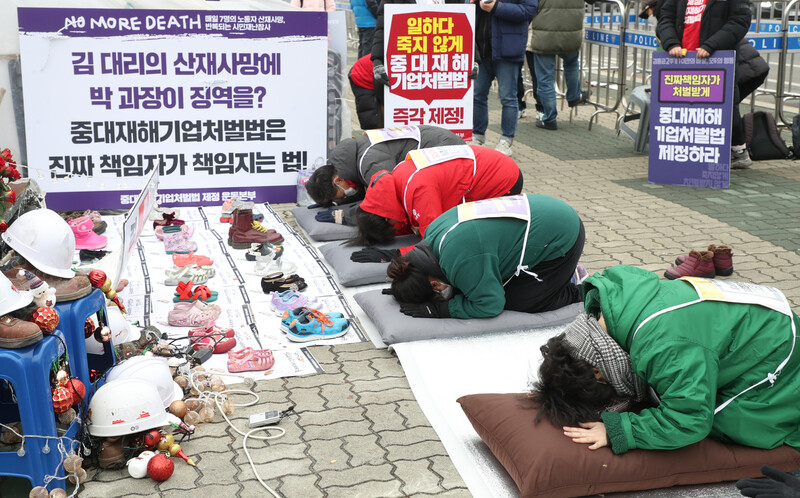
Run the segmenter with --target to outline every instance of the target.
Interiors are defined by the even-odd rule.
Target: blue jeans
[[[557,112],[555,85],[556,55],[534,53],[534,63],[537,82],[537,100],[543,107],[543,122],[552,122],[556,120]],[[579,99],[581,95],[579,52],[569,54],[560,55],[563,62],[564,76],[567,88],[566,98],[568,102]]]
[[[498,93],[502,105],[501,122],[502,136],[514,139],[518,118],[517,81],[521,66],[519,62],[496,61],[480,62],[478,77],[475,82],[474,91],[473,114],[473,134],[485,135],[489,122],[488,109],[488,96],[492,81],[496,78],[498,82]]]

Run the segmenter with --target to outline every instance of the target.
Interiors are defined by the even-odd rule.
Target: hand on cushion
[[[351,261],[360,263],[377,262],[388,262],[395,256],[400,254],[399,249],[380,249],[372,247],[368,247],[354,252],[350,257]]]
[[[770,466],[765,465],[761,467],[762,474],[768,479],[742,479],[736,482],[736,486],[744,496],[765,498],[769,497],[780,498],[800,498],[800,480],[793,476]]]
[[[580,423],[580,428],[572,427],[563,427],[564,435],[571,438],[573,442],[586,444],[590,444],[589,449],[594,450],[608,445],[608,440],[604,422],[589,422],[587,423]]]
[[[347,224],[344,219],[343,213],[341,209],[329,208],[331,209],[320,211],[315,215],[315,219],[320,222],[327,223],[334,223],[343,225]]]
[[[448,303],[445,301],[428,301],[430,302],[420,304],[404,303],[400,303],[400,311],[405,314],[413,317],[424,318],[450,318]]]

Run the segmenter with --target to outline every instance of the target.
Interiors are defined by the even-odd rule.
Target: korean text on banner
[[[735,59],[735,51],[716,51],[710,58],[698,59],[695,52],[690,52],[683,58],[672,57],[666,52],[653,52],[653,75],[651,79],[649,157],[649,182],[654,183],[713,188],[729,188],[731,132]]]
[[[22,73],[26,101],[25,116],[29,164],[47,194],[48,205],[55,209],[130,208],[150,171],[158,167],[161,180],[160,202],[169,205],[212,205],[233,197],[262,202],[294,201],[296,171],[326,154],[327,21],[325,13],[301,12],[19,8],[20,50],[25,62]]]
[[[466,4],[412,5],[386,4],[384,38],[385,53],[384,60],[391,84],[384,90],[384,126],[421,125],[434,125],[449,129],[466,140],[471,139],[472,121],[473,83],[469,78],[473,66],[474,48],[475,13],[473,5]]]

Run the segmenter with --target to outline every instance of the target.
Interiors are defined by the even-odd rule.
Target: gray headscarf
[[[647,383],[632,371],[630,355],[625,351],[604,331],[595,318],[585,314],[581,314],[565,329],[565,342],[567,347],[572,355],[587,362],[598,369],[603,376],[614,388],[618,395],[639,402],[645,399],[648,389]],[[609,411],[620,411],[627,407],[628,403],[623,403],[610,406]]]

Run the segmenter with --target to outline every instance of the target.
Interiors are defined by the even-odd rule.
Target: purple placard
[[[236,197],[249,201],[277,203],[296,202],[297,189],[296,185],[280,186],[242,187],[187,189],[176,190],[172,189],[158,190],[158,203],[167,206],[179,205],[184,206],[198,206],[221,205],[227,198]],[[52,192],[46,195],[47,208],[58,211],[71,210],[83,210],[102,205],[104,209],[129,209],[141,191],[135,190],[123,191]]]
[[[725,95],[725,81],[726,75],[724,70],[671,70],[673,71],[664,70],[660,71],[660,80],[659,98],[661,102],[682,102],[723,103]]]
[[[651,80],[651,95],[659,96],[650,100],[650,122],[648,180],[653,183],[714,188],[729,188],[732,103],[735,61],[735,51],[715,51],[710,58],[698,59],[695,52],[689,52],[685,57],[675,58],[664,52],[653,52],[653,72]]]
[[[202,34],[235,38],[271,38],[289,36],[328,36],[327,12],[293,11],[241,11],[114,9],[36,8],[18,7],[18,19],[20,32],[36,32],[57,33],[63,36],[76,37],[112,37],[138,35],[175,35]]]

